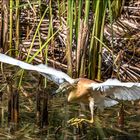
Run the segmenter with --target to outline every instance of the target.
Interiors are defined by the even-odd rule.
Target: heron
[[[59,70],[57,70],[44,64],[34,65],[21,61],[4,54],[0,53],[0,60],[1,62],[13,65],[18,66],[23,69],[27,70],[36,71],[38,72],[52,81],[60,87],[56,90],[56,93],[67,91],[68,93],[68,99],[67,97],[68,102],[73,103],[81,103],[88,104],[90,109],[91,117],[90,119],[85,119],[85,118],[70,120],[69,122],[76,122],[80,123],[84,121],[93,124],[94,120],[94,113],[95,107],[99,108],[100,109],[113,106],[119,103],[119,100],[122,100],[127,101],[125,100],[131,101],[140,99],[140,84],[138,81],[137,83],[133,82],[122,82],[115,78],[106,80],[105,82],[99,82],[85,78],[78,78],[74,79],[65,73]]]

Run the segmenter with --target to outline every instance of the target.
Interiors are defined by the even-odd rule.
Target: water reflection
[[[7,117],[6,119],[7,109],[6,107],[7,103],[7,96],[5,92],[5,100],[4,104],[5,108],[5,125],[0,130],[0,139],[8,138],[9,139],[37,139],[46,140],[44,139],[51,140],[98,140],[102,139],[107,140],[105,139],[114,140],[135,140],[140,139],[140,106],[138,100],[134,105],[130,102],[124,102],[126,112],[125,113],[125,117],[124,128],[120,129],[117,124],[118,120],[117,116],[120,108],[120,105],[115,106],[110,108],[106,108],[103,112],[96,111],[95,122],[93,125],[88,125],[90,124],[83,123],[77,127],[71,126],[66,122],[71,118],[79,116],[80,114],[84,114],[86,117],[90,118],[90,114],[89,109],[82,111],[80,106],[77,104],[71,104],[67,103],[66,95],[60,95],[51,96],[51,90],[52,92],[57,88],[50,84],[48,91],[49,95],[48,104],[48,119],[49,123],[46,128],[39,128],[36,124],[36,96],[37,80],[31,79],[24,79],[23,84],[23,88],[27,93],[30,97],[26,97],[21,92],[20,97],[20,117],[19,130],[13,134],[9,133],[7,126]]]
[[[71,118],[73,117],[77,117],[78,115],[81,111],[79,105],[75,104],[68,104],[65,99],[67,99],[64,97],[54,97],[50,102],[51,107],[50,108],[49,113],[49,117],[48,136],[47,134],[48,139],[76,140],[92,140],[104,139],[117,140],[124,139],[131,140],[139,139],[140,137],[139,133],[140,131],[140,115],[133,111],[136,109],[136,110],[140,107],[136,107],[129,103],[131,102],[126,102],[126,109],[129,108],[129,110],[128,111],[132,114],[125,114],[125,124],[124,129],[121,130],[117,125],[117,111],[118,113],[120,107],[119,105],[114,107],[105,109],[103,112],[97,112],[96,116],[96,120],[93,126],[84,123],[77,128],[73,126],[68,125],[67,121]],[[87,111],[83,113],[87,114],[86,115],[86,117],[90,117],[90,112]],[[133,115],[136,114],[138,115]]]

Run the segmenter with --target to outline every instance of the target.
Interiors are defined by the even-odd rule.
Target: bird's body
[[[115,105],[119,103],[118,100],[135,100],[140,99],[140,83],[127,82],[120,82],[119,80],[115,79],[109,79],[106,81],[101,83],[89,79],[83,78],[74,79],[69,76],[63,72],[59,71],[55,69],[42,64],[38,65],[32,65],[10,57],[4,54],[0,54],[0,60],[1,62],[10,64],[18,66],[26,70],[30,70],[39,72],[41,74],[51,80],[59,86],[58,91],[57,89],[56,93],[63,91],[65,91],[69,92],[68,98],[68,102],[73,103],[73,102],[78,103],[83,102],[81,103],[89,104],[89,106],[91,114],[91,120],[85,120],[88,122],[93,123],[93,119],[94,107],[97,106],[98,108],[109,107]]]
[[[80,78],[78,82],[77,81],[77,86],[72,89],[69,93],[68,100],[68,102],[79,102],[88,103],[88,99],[91,95],[91,90],[90,92],[87,88],[89,84],[93,82],[94,81],[84,78]]]
[[[93,98],[94,98],[95,102],[95,104],[96,104],[100,103],[103,99],[104,98],[103,94],[102,94],[98,91],[94,91],[91,89],[89,89],[89,84],[98,83],[98,82],[85,78],[79,78],[76,87],[73,88],[69,93],[68,98],[68,102],[73,103],[77,103],[81,102],[87,104],[89,104],[90,99]]]

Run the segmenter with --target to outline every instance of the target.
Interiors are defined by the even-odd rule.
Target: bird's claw
[[[94,121],[93,120],[89,120],[82,118],[73,118],[69,120],[68,123],[69,124],[73,126],[76,126],[78,129],[79,125],[83,122],[86,122],[90,124],[93,124]]]
[[[77,129],[81,123],[83,120],[84,119],[75,118],[73,118],[69,120],[68,123],[69,124],[72,126],[76,126]]]

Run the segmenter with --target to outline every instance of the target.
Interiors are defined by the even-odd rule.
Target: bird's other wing
[[[55,83],[60,84],[66,81],[72,84],[73,82],[74,84],[74,79],[73,79],[63,72],[47,66],[47,65],[40,64],[38,65],[32,65],[27,63],[13,58],[4,54],[1,54],[0,52],[0,60],[1,62],[17,66],[21,67],[22,69],[36,71],[42,74],[43,76],[50,77],[50,80],[54,81]]]
[[[101,110],[105,109],[103,108],[106,107],[110,107],[115,105],[119,103],[118,101],[111,99],[107,97],[105,97],[104,100],[103,100],[99,103],[98,104],[98,108]]]
[[[124,100],[135,100],[140,99],[140,83],[126,82],[127,83],[123,82],[118,81],[120,80],[114,79],[108,79],[108,80],[102,83],[92,83],[90,84],[90,88],[92,88],[94,90],[99,91],[106,97],[110,97],[115,99]]]

